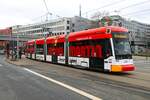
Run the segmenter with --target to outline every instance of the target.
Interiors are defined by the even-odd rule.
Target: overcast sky
[[[85,13],[81,16],[86,16],[85,12],[89,11],[88,12],[87,15],[88,17],[94,13],[98,11],[102,12],[105,11],[109,12],[111,14],[115,14],[117,13],[113,11],[118,11],[117,14],[119,14],[126,18],[130,19],[131,20],[136,20],[141,22],[150,24],[150,0],[45,0],[46,1],[49,11],[49,12],[53,13],[53,16],[49,17],[50,18],[48,19],[56,17],[54,16],[57,15],[64,17],[71,17],[77,15],[79,15],[79,6],[81,3],[82,13]],[[43,0],[0,0],[0,28],[8,27],[14,25],[18,25],[35,23],[39,21],[44,20],[45,16],[41,17],[39,16],[45,15],[47,11],[43,1],[45,1]],[[122,10],[120,9],[125,7],[127,7],[126,9],[122,9]],[[142,3],[139,5],[140,1]],[[134,5],[135,6],[130,6],[130,5]],[[137,4],[136,6],[133,4]],[[110,6],[105,6],[108,5]]]

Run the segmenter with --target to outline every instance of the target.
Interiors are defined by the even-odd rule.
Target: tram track
[[[140,93],[144,93],[150,95],[150,88],[145,87],[133,84],[123,82],[114,80],[112,79],[110,79],[102,77],[96,77],[92,75],[86,74],[85,73],[84,78],[88,79],[92,79],[90,80],[94,82],[97,84],[106,84],[113,87],[124,89],[128,89],[128,90]]]

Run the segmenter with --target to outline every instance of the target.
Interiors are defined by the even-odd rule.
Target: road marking
[[[88,98],[92,100],[103,100],[100,98],[95,96],[81,90],[71,86],[63,83],[59,81],[53,79],[49,77],[47,77],[43,75],[33,71],[27,68],[25,68],[23,69],[31,73],[43,78],[48,80],[54,83],[64,87],[77,93]]]

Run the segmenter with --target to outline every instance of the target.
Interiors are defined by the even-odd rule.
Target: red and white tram
[[[63,64],[73,66],[77,66],[83,68],[85,68],[114,72],[133,71],[135,68],[132,57],[131,50],[128,38],[128,30],[122,27],[107,26],[109,27],[104,27],[93,29],[85,30],[83,31],[70,33],[69,35],[63,35],[51,37],[29,41],[27,44],[27,57],[33,59],[59,64]]]

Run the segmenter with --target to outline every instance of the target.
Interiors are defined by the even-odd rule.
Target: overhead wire
[[[84,13],[81,14],[84,14],[97,10],[107,7],[109,7],[115,4],[117,4],[123,1],[121,0],[111,3],[105,5],[99,8],[90,10]],[[150,2],[150,0],[146,1],[140,2],[130,5],[129,5],[125,7],[120,8],[121,10],[128,9],[128,8],[137,6]],[[33,20],[36,19],[40,18],[47,15],[48,14],[53,15],[60,18],[63,18],[61,17],[60,16],[55,14],[55,15],[49,12],[49,10],[45,0],[43,0],[45,6],[47,11],[47,13],[39,17],[33,19]],[[133,15],[139,12],[140,13],[144,11],[145,12],[147,12],[149,10],[150,10],[150,9],[145,9],[144,10],[133,12],[125,14],[122,15]],[[125,1],[126,0],[124,0],[124,1]]]
[[[120,8],[120,10],[129,9],[127,8],[133,7],[144,4],[150,2],[150,0],[146,0],[148,1],[139,2],[131,5],[125,6],[127,7]]]
[[[140,2],[126,6],[126,7],[119,8],[119,10],[110,11],[110,12],[114,12],[115,11],[120,12],[122,10],[126,9],[137,6],[150,2],[150,0],[145,1],[141,2]]]
[[[45,7],[48,13],[49,13],[49,9],[48,8],[45,0],[43,0]]]
[[[121,16],[132,16],[132,15],[139,15],[140,14],[140,16],[145,15],[145,14],[143,14],[143,13],[148,12],[150,11],[150,9],[144,9],[145,10],[135,11],[135,12],[130,12],[130,13],[122,14]],[[146,3],[149,3],[150,2],[150,0],[144,1],[143,2],[138,2],[138,3],[132,4],[125,7],[123,7],[118,10],[119,13],[121,10],[124,10],[132,7],[135,7],[140,5],[142,5]],[[112,10],[111,12],[113,12]],[[117,12],[117,10],[116,11]],[[142,14],[141,13],[142,13]],[[119,15],[119,14],[118,15]]]
[[[46,18],[48,18],[48,15],[53,16],[60,18],[64,18],[56,14],[50,12],[48,8],[47,4],[45,0],[43,0],[44,4],[45,7],[47,12],[44,14],[40,16],[36,17],[30,20],[34,21],[38,19],[42,19],[41,18],[46,16]],[[47,19],[47,20],[48,20],[49,19]]]
[[[130,15],[134,14],[141,13],[145,12],[150,11],[150,7],[149,9],[146,9],[142,10],[129,13],[125,14],[122,15]]]
[[[45,0],[43,0],[48,13],[48,14],[53,15],[57,17],[62,17],[58,15],[50,12],[48,8],[47,4]]]
[[[81,14],[83,14],[83,15],[88,13],[91,12],[98,10],[103,8],[112,6],[122,2],[124,1],[120,0],[118,1],[104,5],[104,6],[94,9],[87,11]],[[125,1],[127,0],[123,0]]]

